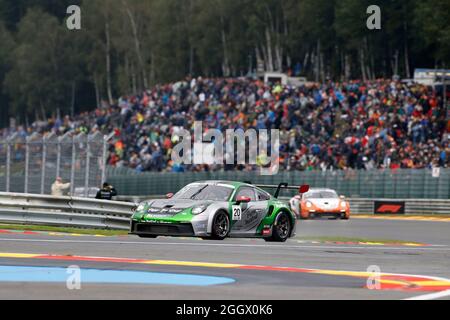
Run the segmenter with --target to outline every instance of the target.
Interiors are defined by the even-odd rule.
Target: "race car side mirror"
[[[299,193],[302,194],[307,193],[309,191],[310,187],[309,185],[302,185],[299,190]]]
[[[238,203],[236,204],[247,203],[251,202],[251,198],[250,197],[240,196],[242,197],[238,197],[236,201]]]
[[[167,195],[166,193],[166,198],[169,199],[173,198],[174,194],[172,193],[168,193]]]

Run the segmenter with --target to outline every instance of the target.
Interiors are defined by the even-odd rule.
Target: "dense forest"
[[[209,77],[224,76],[244,76],[253,73],[258,67],[266,70],[283,71],[287,70],[315,81],[377,78],[398,75],[404,78],[411,78],[415,67],[441,68],[450,66],[450,0],[379,0],[375,2],[382,9],[381,30],[369,30],[366,25],[368,6],[375,4],[372,0],[99,0],[0,0],[0,126],[8,125],[8,116],[13,115],[23,123],[57,113],[68,114],[94,107],[103,100],[112,102],[118,95],[140,91],[154,84],[183,79],[188,75]],[[68,6],[73,4],[81,6],[81,30],[68,30],[66,23]]]

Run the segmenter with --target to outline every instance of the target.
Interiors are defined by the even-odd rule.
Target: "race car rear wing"
[[[281,183],[278,185],[254,185],[257,187],[264,189],[276,189],[276,191],[274,195],[275,198],[278,198],[280,194],[281,190],[295,190],[299,192],[301,194],[308,192],[310,188],[309,185],[295,186],[291,186],[287,183]]]

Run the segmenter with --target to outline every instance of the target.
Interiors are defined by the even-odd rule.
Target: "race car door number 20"
[[[234,205],[236,206],[232,206],[232,220],[235,221],[240,221],[242,218],[242,210],[241,206]]]

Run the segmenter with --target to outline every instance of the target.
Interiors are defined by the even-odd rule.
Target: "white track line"
[[[360,250],[364,250],[405,251],[416,251],[420,250],[425,251],[450,251],[450,247],[410,247],[405,246],[401,247],[375,246],[328,246],[314,245],[310,246],[286,245],[267,245],[233,244],[222,243],[218,244],[197,242],[176,242],[172,243],[166,242],[146,242],[124,241],[116,241],[72,240],[66,240],[60,239],[56,240],[42,239],[32,239],[0,238],[0,242],[16,242],[55,243],[59,243],[100,244],[140,245],[151,246],[189,246],[212,247],[224,247],[259,248],[257,247],[266,248],[300,249],[312,249],[319,250],[323,249]]]
[[[404,299],[405,300],[433,300],[442,298],[450,296],[450,290],[445,290],[447,291],[436,292],[438,293],[427,294],[410,298]]]

